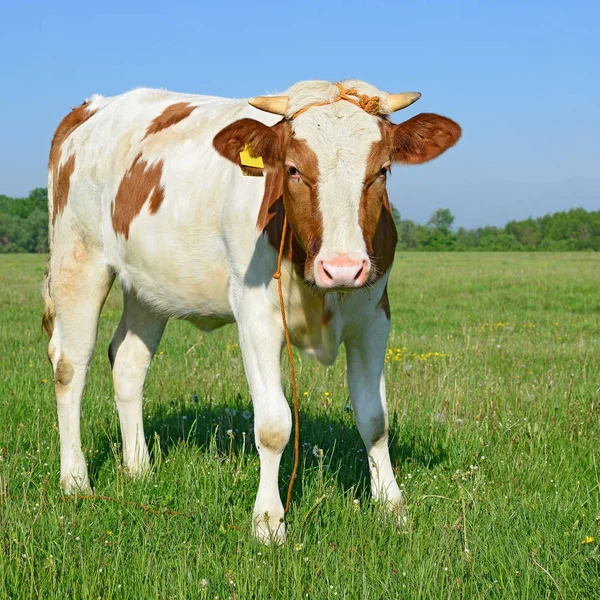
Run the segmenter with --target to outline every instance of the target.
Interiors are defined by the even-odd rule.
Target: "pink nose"
[[[356,288],[362,286],[366,281],[368,274],[369,264],[367,260],[358,260],[348,255],[340,255],[334,258],[323,260],[317,260],[318,284],[324,288]]]

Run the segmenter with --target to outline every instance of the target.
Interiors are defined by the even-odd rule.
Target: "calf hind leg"
[[[149,467],[149,456],[144,435],[142,412],[143,390],[145,380],[150,363],[160,341],[167,322],[166,318],[158,316],[141,303],[133,294],[125,293],[122,317],[109,348],[109,358],[111,363],[117,408],[119,415],[123,444],[123,459],[126,470],[133,476],[141,476]]]
[[[72,244],[63,244],[58,248],[53,248],[49,271],[44,284],[49,293],[45,294],[47,314],[55,313],[55,322],[48,349],[48,354],[54,373],[60,440],[60,478],[63,489],[68,493],[90,489],[85,459],[81,448],[80,419],[81,403],[89,364],[95,345],[99,315],[113,280],[112,272],[104,263],[100,253],[89,250],[81,240],[77,240]],[[46,328],[51,329],[47,321]]]

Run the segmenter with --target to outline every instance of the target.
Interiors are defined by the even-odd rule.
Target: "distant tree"
[[[398,247],[402,249],[416,249],[419,245],[420,239],[419,230],[419,226],[415,224],[412,220],[402,220],[398,227]]]
[[[542,232],[539,223],[535,220],[531,218],[520,222],[512,221],[507,224],[505,228],[505,233],[512,234],[519,243],[526,248],[531,249],[535,249],[542,240]]]
[[[0,194],[0,252],[48,252],[47,230],[48,225],[47,198],[47,190],[43,188],[38,188],[31,191],[27,198],[11,198]]]
[[[453,234],[451,229],[454,221],[454,217],[449,209],[445,208],[439,208],[434,211],[427,224],[427,234],[422,241],[422,248],[428,250],[452,250],[456,249],[456,235]]]
[[[479,238],[479,230],[467,229],[463,227],[459,227],[456,236],[456,244],[457,250],[470,250],[474,249],[478,246]]]
[[[427,224],[427,225],[436,231],[444,235],[449,235],[450,233],[455,219],[450,210],[446,208],[439,208],[434,211]]]

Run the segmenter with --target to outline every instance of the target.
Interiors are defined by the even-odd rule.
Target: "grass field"
[[[95,494],[107,497],[75,501],[61,495],[59,487],[59,442],[51,372],[40,327],[42,307],[38,293],[45,257],[28,255],[0,256],[0,509],[1,517],[0,598],[216,598],[255,599],[512,598],[600,598],[600,254],[430,254],[399,253],[390,287],[393,320],[386,365],[392,458],[411,513],[407,530],[398,530],[369,498],[366,457],[348,405],[344,356],[330,370],[298,355],[302,452],[300,478],[295,487],[286,546],[267,549],[248,535],[258,476],[258,457],[253,443],[251,406],[234,326],[206,336],[185,323],[171,321],[152,366],[146,388],[145,423],[154,469],[143,481],[128,481],[120,466],[120,437],[106,350],[120,315],[120,293],[114,289],[102,313],[97,348],[84,397],[82,436]],[[282,462],[281,490],[287,487],[293,456],[289,447]]]

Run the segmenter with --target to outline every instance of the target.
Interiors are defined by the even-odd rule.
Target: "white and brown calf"
[[[388,451],[388,427],[383,366],[391,315],[386,289],[397,237],[386,192],[386,177],[393,162],[420,163],[434,158],[459,140],[460,128],[450,119],[425,113],[394,126],[386,115],[414,100],[419,95],[388,95],[358,80],[335,85],[325,82],[300,82],[283,97],[256,98],[252,102],[140,89],[112,98],[96,96],[71,112],[59,126],[52,143],[49,165],[49,194],[51,254],[43,288],[46,305],[44,324],[51,337],[49,355],[54,370],[61,445],[61,482],[67,492],[90,487],[80,439],[80,409],[88,366],[95,344],[99,314],[116,275],[124,290],[124,311],[109,350],[123,441],[123,460],[131,475],[141,475],[150,464],[142,422],[142,392],[147,371],[169,317],[185,319],[205,331],[236,321],[243,359],[254,407],[256,444],[260,458],[260,480],[253,516],[253,533],[265,541],[285,539],[284,513],[278,490],[278,466],[291,431],[291,412],[283,392],[280,365],[284,336],[274,275],[285,213],[291,229],[282,270],[285,301],[293,344],[328,365],[334,363],[341,342],[346,346],[349,388],[358,428],[369,454],[372,494],[395,509],[402,508],[402,496],[394,477]],[[262,156],[265,168],[240,167],[240,153],[247,144],[252,156]],[[344,96],[353,87],[356,96]]]

